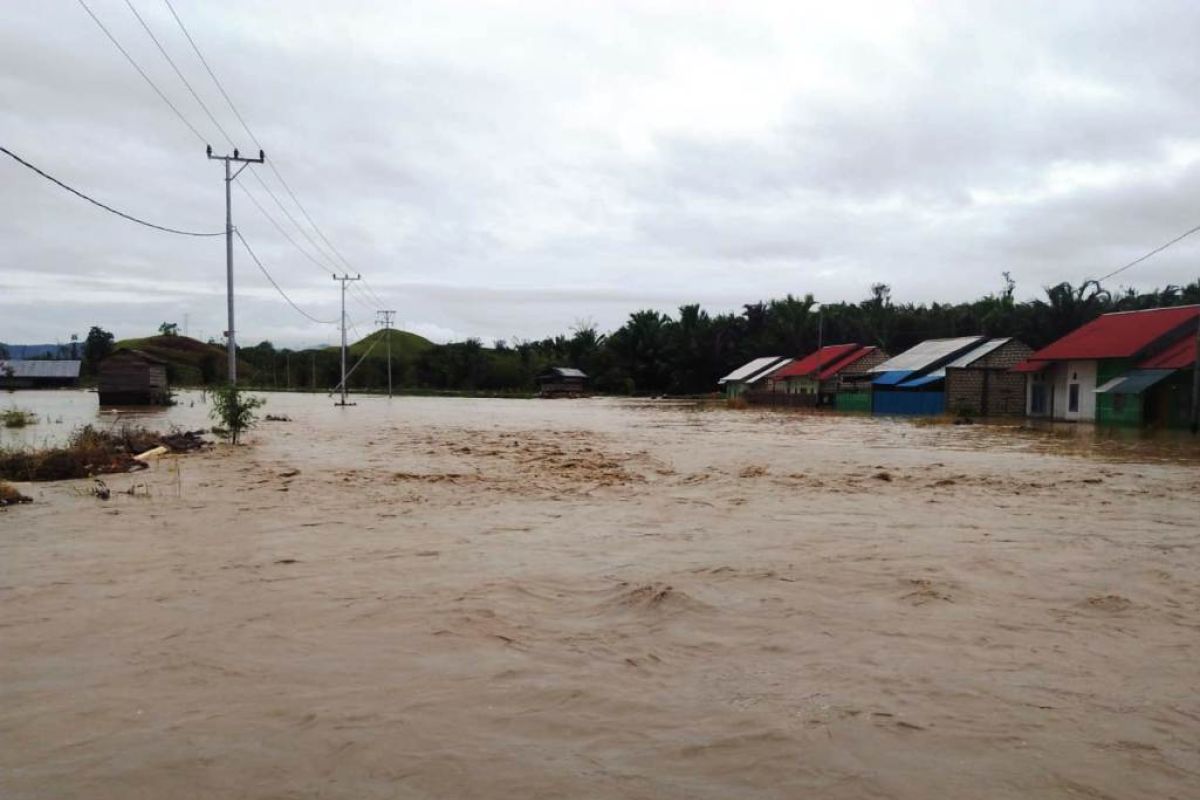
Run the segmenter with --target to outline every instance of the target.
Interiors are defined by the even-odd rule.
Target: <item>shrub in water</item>
[[[213,390],[213,405],[210,415],[221,424],[222,432],[234,445],[238,443],[241,433],[250,428],[258,421],[255,411],[266,403],[263,398],[248,395],[240,391],[236,385],[229,384]]]

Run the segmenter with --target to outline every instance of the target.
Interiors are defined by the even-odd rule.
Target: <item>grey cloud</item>
[[[787,292],[813,292],[824,301],[860,299],[875,280],[888,281],[899,300],[960,300],[996,288],[1001,270],[1012,271],[1025,295],[1043,285],[1101,274],[1193,225],[1200,151],[1194,44],[1200,9],[1186,2],[1120,5],[976,3],[920,8],[888,3],[856,16],[829,5],[557,5],[270,3],[177,5],[272,158],[337,247],[411,327],[437,336],[530,337],[553,335],[585,316],[611,328],[640,306],[668,310],[695,300],[721,311]],[[0,32],[0,124],[4,144],[112,204],[155,221],[205,230],[222,227],[223,201],[219,169],[77,7],[16,4]],[[216,335],[223,327],[223,242],[179,240],[129,225],[79,202],[8,162],[0,165],[0,340],[53,339],[95,322],[128,336],[187,313],[193,329]],[[235,191],[236,222],[291,297],[319,318],[337,315],[336,283],[300,255]],[[240,250],[237,270],[244,341],[334,342],[334,329],[310,325],[288,308]],[[119,1],[88,1],[218,150],[226,147]],[[252,148],[159,2],[135,2],[240,147]],[[1185,243],[1121,277],[1141,287],[1194,280],[1200,244]],[[360,332],[369,327],[373,303],[356,291],[350,307]],[[310,246],[251,180],[247,185],[303,246]]]

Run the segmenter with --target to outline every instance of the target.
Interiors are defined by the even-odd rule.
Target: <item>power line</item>
[[[236,146],[232,139],[196,91],[132,3],[132,0],[125,0],[126,4],[170,66],[210,120],[227,141],[231,147]]]
[[[281,235],[308,260],[326,274],[332,274],[331,270],[324,264],[318,261],[295,241],[280,224],[263,206],[239,179],[236,184]]]
[[[329,257],[298,222],[287,209],[278,197],[274,192],[257,173],[253,173],[260,185],[268,194],[288,219],[307,240],[313,248],[323,259],[327,259],[333,266],[335,272],[338,264]]]
[[[271,284],[292,308],[308,319],[319,324],[337,324],[337,320],[324,320],[316,318],[298,306],[282,289],[267,270],[238,229],[234,228],[234,232],[252,259]]]
[[[352,292],[350,296],[361,306],[367,311],[372,314],[377,310],[369,304],[369,299],[366,294],[360,290],[361,296],[357,295]]]
[[[1200,225],[1198,225],[1140,257],[1096,280],[1098,284],[1150,258],[1158,253],[1163,251],[1184,239],[1200,231]]]
[[[112,43],[153,90],[202,144],[206,143],[205,139],[196,128],[158,87],[154,82],[111,33],[89,7],[84,0],[78,0],[79,3]]]
[[[224,235],[224,231],[212,232],[201,232],[182,230],[168,227],[149,222],[118,210],[99,201],[68,185],[21,158],[7,148],[0,146],[0,151],[24,166],[63,189],[96,206],[125,219],[150,228],[173,234],[197,237],[211,237]]]
[[[171,0],[163,0],[171,14],[203,66],[247,134],[260,149],[264,148],[234,103],[173,6]],[[317,224],[299,199],[274,163],[267,164],[309,224],[328,248],[347,269],[353,269],[352,265],[333,244]],[[321,255],[336,264],[335,260],[323,252],[289,213],[289,218],[313,245]],[[272,194],[273,199],[283,208],[282,203]],[[260,177],[259,182],[266,188]]]
[[[379,295],[364,277],[363,284],[364,288],[368,291],[372,299],[379,305],[385,305]]]
[[[248,126],[201,52],[169,0],[164,0],[170,12],[194,51],[205,68],[208,74],[228,104],[245,131],[260,149],[264,149]]]
[[[346,373],[345,378],[334,387],[329,393],[330,397],[344,385],[344,381],[348,379],[353,373],[367,358],[378,343],[381,337],[377,337],[371,341],[367,349],[354,365]]]

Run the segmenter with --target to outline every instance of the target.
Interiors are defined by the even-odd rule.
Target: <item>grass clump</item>
[[[101,431],[89,425],[75,430],[65,446],[38,450],[8,449],[0,450],[0,479],[20,481],[47,481],[86,478],[94,475],[128,471],[137,466],[133,456],[157,446],[161,440],[161,435],[142,428],[125,428],[115,431]]]
[[[0,507],[22,503],[28,503],[33,501],[30,498],[22,494],[14,487],[10,484],[4,481],[0,481]]]
[[[36,424],[38,419],[36,414],[27,410],[15,408],[0,410],[0,422],[6,428],[12,429],[23,428],[27,426]]]

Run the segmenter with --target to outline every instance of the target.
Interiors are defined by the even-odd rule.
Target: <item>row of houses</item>
[[[849,343],[826,346],[802,358],[775,356],[755,359],[722,378],[719,383],[727,397],[743,397],[751,404],[823,407],[890,415],[937,415],[945,413],[988,416],[1026,416],[1114,425],[1154,425],[1179,428],[1189,424],[1193,375],[1196,363],[1200,305],[1105,314],[1037,352],[1016,338],[973,336],[926,340],[894,357],[873,346]]]

